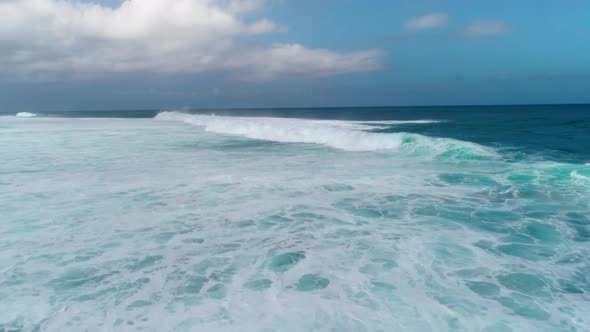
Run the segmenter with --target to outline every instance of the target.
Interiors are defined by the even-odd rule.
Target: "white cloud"
[[[494,36],[506,33],[510,30],[509,26],[505,23],[501,21],[480,21],[476,22],[469,26],[464,30],[464,34],[469,37],[477,37]]]
[[[275,44],[270,47],[258,49],[244,50],[239,57],[229,59],[226,65],[237,69],[240,74],[244,73],[247,79],[262,80],[267,80],[280,75],[293,78],[302,77],[320,77],[340,74],[375,70],[380,68],[379,59],[382,53],[380,50],[369,50],[343,54],[324,49],[309,49],[299,44]]]
[[[448,20],[448,15],[444,13],[433,13],[416,18],[409,21],[404,26],[409,29],[428,29],[438,27],[444,25]]]
[[[287,31],[283,27],[265,18],[249,21],[243,18],[254,16],[254,11],[264,5],[264,0],[124,0],[119,7],[111,8],[94,3],[65,0],[0,0],[0,72],[6,73],[9,78],[26,77],[91,77],[131,72],[148,72],[160,74],[195,72],[226,71],[241,79],[268,80],[286,76],[295,77],[323,76],[379,69],[381,51],[374,50],[346,53],[320,49],[310,49],[298,44],[277,44],[266,46],[237,46],[235,39],[245,40],[248,36]]]

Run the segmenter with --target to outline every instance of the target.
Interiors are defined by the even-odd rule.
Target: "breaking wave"
[[[372,132],[377,128],[386,128],[397,125],[409,123],[414,124],[426,124],[436,122],[432,120],[398,121],[361,121],[319,120],[260,117],[238,117],[192,114],[170,111],[160,113],[154,118],[158,120],[183,122],[201,127],[207,131],[222,134],[241,136],[246,138],[288,143],[302,143],[322,145],[347,151],[363,152],[387,150],[400,150],[408,153],[467,158],[467,159],[496,156],[494,150],[477,144],[446,138],[435,138],[422,135],[402,132],[394,133],[382,133]]]
[[[15,115],[18,117],[34,117],[38,115],[36,113],[24,112],[20,112]]]

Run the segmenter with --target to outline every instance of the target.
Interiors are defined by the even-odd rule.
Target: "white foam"
[[[570,174],[571,177],[579,180],[590,181],[590,177],[585,176],[580,174],[576,171],[572,171]]]
[[[36,113],[24,112],[20,112],[15,115],[18,117],[34,117],[38,115]]]
[[[393,149],[398,149],[402,143],[402,137],[398,135],[370,133],[363,130],[371,127],[356,122],[342,121],[312,120],[281,118],[255,117],[233,117],[209,115],[194,115],[176,112],[162,112],[155,117],[159,120],[179,121],[203,127],[208,131],[218,133],[243,136],[247,138],[289,143],[307,143],[318,144],[349,151],[371,151]]]
[[[502,159],[479,163],[450,163],[427,160],[433,151],[467,149],[469,154],[479,145],[450,139],[406,134],[400,150],[375,153],[352,153],[293,144],[283,149],[265,146],[255,149],[216,149],[218,143],[244,138],[204,133],[204,129],[180,123],[137,119],[77,119],[43,117],[43,121],[14,121],[21,132],[1,136],[0,193],[2,212],[0,271],[0,325],[11,329],[61,331],[73,330],[250,331],[265,330],[420,331],[511,331],[587,330],[590,325],[590,308],[587,297],[558,288],[561,281],[585,291],[587,283],[579,278],[590,248],[574,219],[583,221],[590,202],[590,188],[586,182],[562,181],[562,175],[575,170],[586,177],[589,169],[577,165],[531,160],[510,163]],[[327,287],[310,291],[297,289],[301,277],[310,274],[330,279]],[[279,255],[301,251],[306,257],[285,268],[275,269],[272,263]],[[244,285],[255,280],[269,283],[255,290]],[[521,282],[529,275],[540,281],[528,287]],[[344,133],[359,131],[346,125],[334,129]],[[534,243],[521,244],[522,237],[528,234]],[[483,285],[497,294],[478,293]],[[335,128],[322,122],[313,128]],[[538,239],[529,231],[544,231]],[[296,120],[290,120],[294,126],[305,127]],[[509,191],[522,191],[520,198]],[[59,167],[46,167],[59,161]]]
[[[421,151],[430,154],[440,154],[452,149],[463,149],[476,150],[476,153],[491,154],[491,150],[472,143],[443,138],[432,138],[421,135],[405,133],[377,133],[369,131],[380,125],[384,126],[408,123],[431,123],[435,120],[393,121],[367,121],[317,120],[285,118],[255,117],[237,117],[191,114],[179,112],[161,112],[156,116],[156,120],[179,121],[202,127],[207,131],[224,134],[241,136],[247,138],[289,143],[302,143],[317,144],[348,151],[360,151],[398,150],[406,143],[412,146],[406,149],[411,152]]]

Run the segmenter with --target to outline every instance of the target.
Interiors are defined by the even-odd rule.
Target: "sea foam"
[[[245,127],[266,138],[309,129],[315,134],[327,136],[332,132],[364,138],[376,135],[366,123],[285,119],[249,119],[168,114],[202,122],[198,126],[148,119],[77,119],[59,118],[19,121],[14,117],[2,118],[0,178],[0,309],[0,331],[94,331],[98,330],[217,331],[586,331],[590,325],[588,258],[590,254],[590,185],[570,174],[588,176],[588,166],[547,160],[498,158],[472,162],[463,158],[480,158],[488,148],[470,142],[402,133],[378,134],[403,138],[398,149],[359,153],[316,145],[296,144],[303,141],[292,134],[293,144],[275,144],[249,139],[238,131]],[[205,126],[225,131],[220,134],[204,130]],[[404,130],[403,124],[386,131]],[[307,140],[320,141],[310,134]]]

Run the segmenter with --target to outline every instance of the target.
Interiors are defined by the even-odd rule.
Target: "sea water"
[[[45,114],[21,113],[0,116],[0,331],[313,331],[590,331],[590,111],[584,107],[552,107],[504,108],[272,110],[185,112],[112,112]]]

